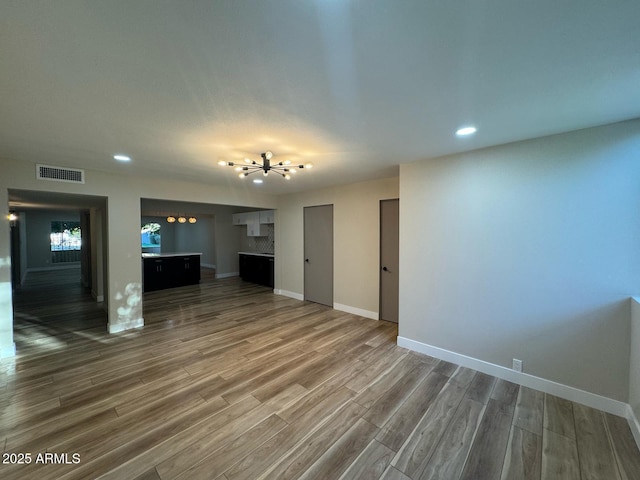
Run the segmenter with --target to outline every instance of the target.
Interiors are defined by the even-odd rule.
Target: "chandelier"
[[[289,180],[292,174],[296,174],[297,169],[309,169],[313,167],[312,163],[292,165],[291,161],[285,161],[277,163],[272,163],[271,160],[273,156],[272,152],[268,151],[261,154],[261,162],[245,158],[245,164],[237,164],[233,162],[219,161],[218,165],[233,167],[239,174],[239,178],[243,178],[248,176],[253,173],[261,171],[265,178],[271,171]]]

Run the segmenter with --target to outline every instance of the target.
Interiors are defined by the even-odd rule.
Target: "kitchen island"
[[[239,258],[239,272],[242,280],[255,283],[273,288],[274,286],[274,266],[275,262],[273,253],[243,252],[238,252]]]
[[[147,292],[170,288],[196,284],[200,283],[200,261],[201,253],[183,252],[175,253],[142,253],[143,288],[143,292]]]

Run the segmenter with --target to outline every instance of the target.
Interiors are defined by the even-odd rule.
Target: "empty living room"
[[[640,478],[640,77],[640,1],[522,2],[346,0],[38,1],[0,3],[0,315],[0,479],[157,479],[628,480]]]

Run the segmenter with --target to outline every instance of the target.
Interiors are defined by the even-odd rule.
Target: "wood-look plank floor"
[[[217,280],[205,269],[201,285],[144,294],[144,329],[107,336],[105,312],[80,287],[76,271],[30,274],[26,285],[15,294],[15,336],[19,356],[0,362],[0,443],[4,462],[0,466],[1,479],[250,479],[475,479],[603,479],[640,479],[640,455],[624,419],[400,348],[395,343],[398,327],[273,294],[269,289],[232,279]]]

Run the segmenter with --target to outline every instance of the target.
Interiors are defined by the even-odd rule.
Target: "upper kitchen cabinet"
[[[259,214],[259,223],[262,224],[274,224],[275,212],[274,210],[267,210],[258,212]]]
[[[250,212],[247,222],[247,236],[252,237],[267,236],[268,232],[267,225],[260,223],[260,219],[259,212]]]
[[[232,221],[233,225],[247,225],[248,221],[248,217],[249,213],[235,213],[237,214],[232,214]]]
[[[274,224],[275,212],[274,210],[267,210],[263,211],[249,212],[233,214],[232,219],[233,225],[247,225],[247,236],[252,237],[268,236],[268,231],[267,224]]]

